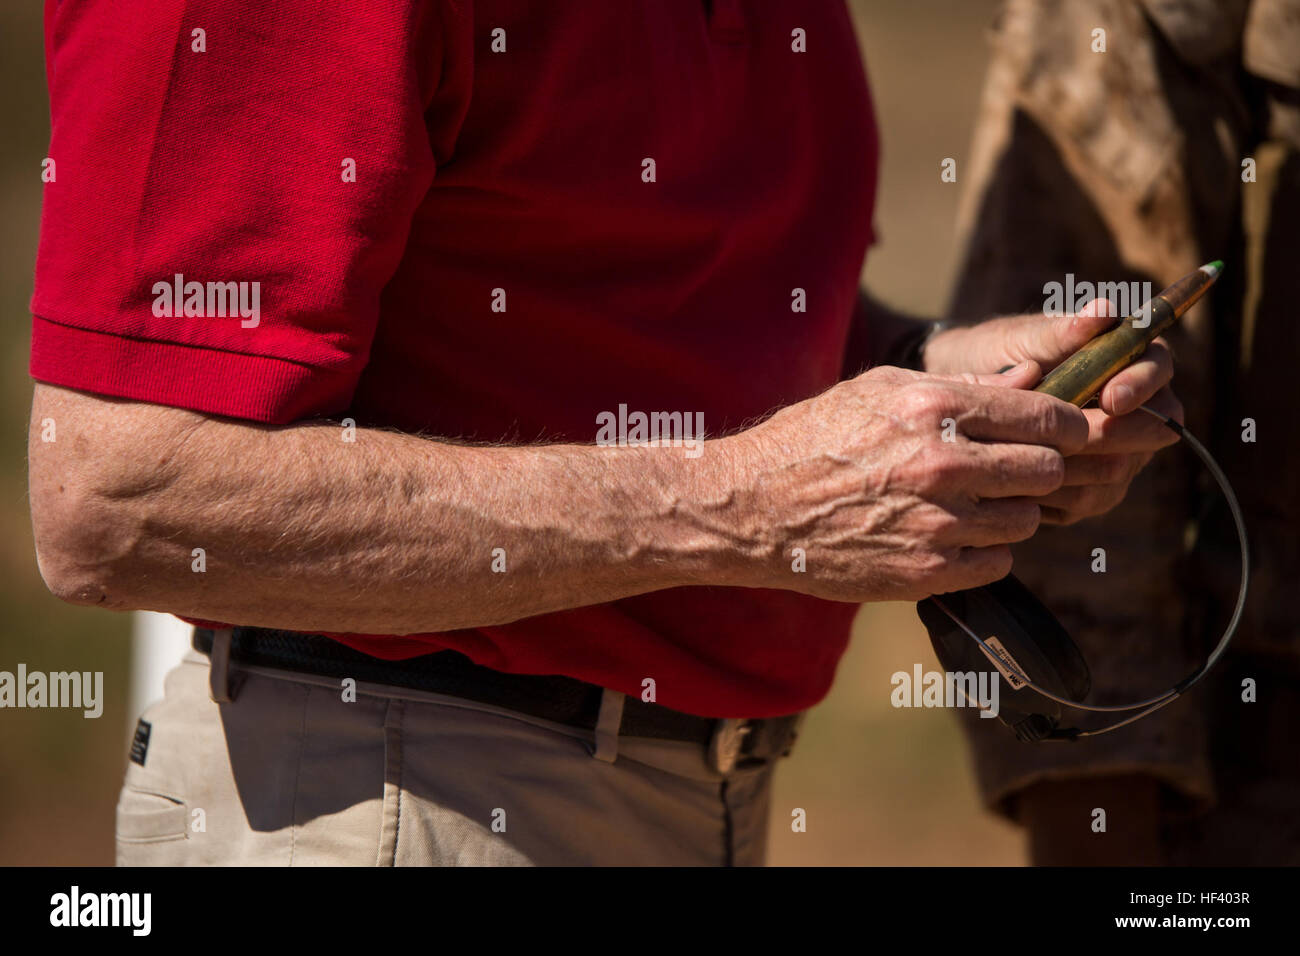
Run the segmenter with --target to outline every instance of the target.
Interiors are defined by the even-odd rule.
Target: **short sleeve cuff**
[[[355,374],[347,370],[318,368],[278,358],[222,351],[210,348],[134,338],[73,327],[33,315],[30,375],[38,381],[108,396],[187,409],[198,412],[275,424],[284,424],[343,410],[355,383]]]

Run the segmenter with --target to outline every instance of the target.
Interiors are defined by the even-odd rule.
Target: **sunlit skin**
[[[161,610],[197,618],[292,629],[404,634],[489,625],[665,588],[696,584],[792,589],[840,601],[865,602],[916,598],[997,580],[1011,570],[1010,544],[1030,537],[1042,522],[1070,522],[1112,508],[1151,453],[1174,439],[1156,420],[1132,411],[1143,402],[1178,418],[1169,347],[1160,341],[1103,389],[1099,408],[1084,410],[1028,390],[1051,367],[1110,323],[1104,301],[1074,318],[1014,317],[938,334],[925,350],[926,373],[880,366],[783,410],[747,431],[707,441],[698,459],[677,448],[574,445],[470,447],[377,430],[357,429],[355,443],[340,442],[336,425],[317,423],[272,427],[37,384],[29,445],[32,513],[41,571],[54,593],[76,604]],[[481,550],[487,541],[511,554],[512,575],[482,574]],[[207,552],[207,573],[190,574],[190,550],[200,543]],[[790,555],[797,546],[806,552],[806,573],[790,573]],[[58,421],[59,441],[41,442],[40,422]],[[947,419],[956,423],[954,442],[940,437]]]

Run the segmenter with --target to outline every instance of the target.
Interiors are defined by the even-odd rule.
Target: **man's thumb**
[[[1055,362],[1062,361],[1089,341],[1110,328],[1115,322],[1115,315],[1109,299],[1098,297],[1088,302],[1076,314],[1057,317],[1052,320],[1054,326],[1052,340],[1046,349],[1056,351]]]

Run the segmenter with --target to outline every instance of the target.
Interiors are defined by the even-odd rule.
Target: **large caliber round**
[[[1081,407],[1091,400],[1109,379],[1140,356],[1152,341],[1190,308],[1215,282],[1222,270],[1223,262],[1216,260],[1183,277],[1155,296],[1139,310],[1112,329],[1092,339],[1047,375],[1035,389]]]

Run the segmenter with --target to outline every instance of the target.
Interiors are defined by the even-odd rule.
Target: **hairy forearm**
[[[271,428],[134,403],[111,403],[40,385],[31,438],[31,490],[38,551],[47,582],[68,601],[117,608],[147,608],[215,621],[291,629],[400,634],[490,625],[679,585],[745,583],[751,543],[731,529],[751,524],[737,518],[728,440],[708,442],[697,459],[674,447],[465,446],[359,427],[350,442],[339,425],[326,423]],[[57,441],[41,441],[41,422],[55,421]]]

